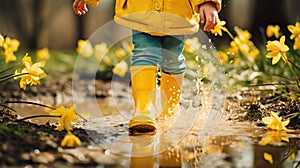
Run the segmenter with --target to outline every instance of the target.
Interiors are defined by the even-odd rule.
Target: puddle
[[[294,131],[281,132],[275,131],[268,131],[261,127],[257,127],[249,123],[235,123],[222,120],[217,126],[213,133],[209,137],[204,140],[199,139],[199,133],[191,130],[179,141],[171,141],[177,138],[176,133],[171,136],[159,131],[154,135],[129,136],[127,128],[127,120],[120,116],[110,116],[99,119],[94,119],[89,123],[85,123],[92,129],[97,130],[100,136],[94,136],[96,145],[106,149],[105,153],[109,155],[119,155],[117,167],[147,168],[170,167],[183,167],[236,168],[271,167],[288,167],[296,167],[300,160],[299,151],[300,136]],[[105,122],[112,123],[116,123],[116,120],[119,124],[114,125],[112,130],[111,124],[109,127],[98,124]]]
[[[101,104],[101,110],[103,117],[90,119],[87,123],[78,124],[88,130],[96,130],[98,137],[94,137],[96,146],[104,147],[106,156],[114,155],[121,156],[116,158],[116,163],[113,167],[151,168],[166,167],[204,167],[215,168],[219,167],[226,168],[241,168],[264,167],[282,167],[284,168],[297,167],[300,160],[300,154],[299,150],[300,136],[298,132],[290,130],[284,132],[268,131],[261,127],[257,127],[250,123],[237,123],[221,120],[212,134],[203,141],[199,138],[199,134],[198,130],[190,130],[185,134],[180,134],[180,130],[174,131],[171,135],[164,132],[159,132],[154,135],[138,136],[128,136],[128,132],[127,128],[128,118],[118,114],[110,115],[105,115],[117,110],[111,99],[102,99],[97,103]],[[24,116],[29,115],[27,111],[35,111],[34,115],[39,114],[46,114],[48,111],[40,107],[34,107],[26,105],[19,105],[14,108],[18,111],[22,111]],[[123,110],[127,111],[131,109],[128,104],[119,102],[119,109],[122,105]],[[33,119],[33,122],[44,123],[50,120],[43,118]],[[172,138],[177,139],[179,135],[180,141],[172,141]],[[87,117],[87,114],[82,114]]]
[[[85,99],[77,105],[80,114],[88,120],[87,122],[82,122],[77,125],[85,129],[94,141],[94,146],[98,146],[104,148],[104,154],[116,162],[110,167],[154,168],[165,167],[180,167],[228,168],[251,168],[255,167],[264,168],[280,167],[284,168],[297,167],[300,160],[300,154],[299,149],[300,137],[299,133],[289,130],[285,132],[268,131],[261,127],[257,127],[250,123],[237,123],[225,121],[225,116],[215,127],[211,127],[209,135],[204,135],[203,130],[204,126],[210,126],[205,121],[200,119],[206,114],[211,101],[204,97],[196,100],[204,102],[199,109],[199,104],[192,107],[204,112],[198,116],[192,115],[186,115],[185,110],[191,110],[187,108],[183,108],[183,115],[178,123],[175,122],[172,126],[167,129],[159,129],[157,133],[153,135],[135,136],[129,136],[127,128],[128,122],[132,115],[132,99],[114,99],[110,98],[104,99]],[[48,111],[41,107],[34,107],[26,105],[18,105],[13,108],[21,112],[20,116],[47,114]],[[33,122],[42,123],[42,124],[50,120],[47,118],[32,119]],[[35,114],[29,114],[28,111],[35,111]],[[211,122],[215,120],[208,120]]]

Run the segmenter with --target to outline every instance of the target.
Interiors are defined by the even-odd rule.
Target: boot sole
[[[130,123],[130,124],[129,128],[128,128],[131,135],[136,134],[142,134],[155,133],[156,129],[156,127],[154,123],[142,123],[138,122],[140,123]]]

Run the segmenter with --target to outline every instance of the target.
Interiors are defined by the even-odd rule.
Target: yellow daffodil
[[[222,30],[225,31],[227,31],[227,28],[225,27],[226,21],[219,21],[218,24],[214,27],[215,28],[211,30],[210,29],[211,33],[218,35],[217,34],[220,36],[222,36]]]
[[[115,52],[116,57],[120,59],[124,58],[127,54],[125,50],[122,48],[118,48]]]
[[[101,60],[105,55],[108,51],[107,44],[103,42],[104,43],[96,44],[94,48],[95,56],[97,59]]]
[[[134,44],[132,42],[129,46],[128,44],[128,52],[131,57],[133,54],[133,52],[132,52],[134,48]]]
[[[249,54],[249,56],[253,58],[253,59],[257,59],[258,56],[260,52],[259,50],[255,48],[256,49],[252,49]]]
[[[20,42],[16,39],[11,39],[10,37],[6,37],[4,40],[3,47],[5,49],[11,48],[13,51],[14,52],[18,50],[20,45]]]
[[[279,33],[280,29],[279,25],[268,25],[266,31],[267,38],[268,37],[276,36],[274,37],[279,38],[280,34]]]
[[[26,67],[22,70],[21,71],[17,70],[15,71],[15,75],[18,75],[23,74],[23,75],[15,77],[15,79],[21,78],[20,83],[20,88],[23,88],[25,91],[27,85],[35,85],[40,84],[40,79],[45,78],[47,75],[41,68],[45,66],[46,62],[44,61],[38,62],[33,64],[31,60],[31,57],[27,54],[23,57],[22,62],[25,66]]]
[[[114,72],[112,73],[114,73],[121,77],[124,77],[126,73],[128,70],[128,66],[126,62],[124,61],[119,62],[121,63],[116,64],[112,71]]]
[[[86,4],[87,4],[94,7],[98,6],[100,2],[100,0],[84,0]]]
[[[14,61],[16,60],[16,56],[14,54],[18,49],[20,45],[20,42],[16,39],[11,39],[10,37],[6,37],[4,38],[1,34],[0,36],[0,47],[2,47],[4,49],[3,54],[6,64],[7,63],[11,62],[9,61]]]
[[[32,60],[30,56],[29,57],[28,52],[22,59],[22,64],[26,65],[24,66],[26,67],[32,65]]]
[[[245,43],[249,41],[249,40],[252,36],[249,32],[248,30],[244,30],[238,27],[234,27],[234,31],[235,30],[237,34],[237,38],[242,42],[240,43]]]
[[[81,142],[79,138],[73,134],[72,133],[68,133],[68,135],[67,133],[61,142],[61,146],[64,147],[71,147],[69,148],[75,147],[79,147],[81,146]]]
[[[227,49],[227,51],[228,55],[233,56],[235,56],[239,54],[240,53],[245,56],[246,56],[250,59],[256,59],[259,53],[259,51],[252,41],[250,39],[252,35],[249,32],[249,31],[241,29],[237,27],[235,27],[235,32],[236,30],[237,36],[235,37],[233,37],[233,39],[230,43],[230,48]]]
[[[184,51],[188,53],[192,53],[200,49],[201,45],[201,43],[200,43],[198,38],[196,37],[192,37],[194,38],[189,38],[185,40],[184,45]]]
[[[43,60],[48,60],[50,57],[50,53],[48,48],[47,47],[37,50],[37,58]]]
[[[241,62],[241,59],[237,58],[235,58],[232,63],[233,65],[237,67],[240,66]]]
[[[90,41],[88,40],[78,40],[77,45],[78,45],[76,51],[81,55],[84,57],[88,57],[87,58],[93,55],[94,50],[92,45]]]
[[[273,65],[277,63],[278,63],[281,58],[286,62],[288,61],[287,58],[286,53],[289,49],[290,48],[286,45],[285,44],[285,36],[282,36],[280,39],[280,41],[274,40],[276,41],[268,41],[266,47],[267,47],[267,51],[269,51],[266,56],[268,58],[272,58],[272,63]]]
[[[2,47],[4,42],[4,36],[3,38],[2,34],[0,34],[0,47]]]
[[[111,65],[113,62],[114,61],[110,58],[112,57],[106,56],[104,56],[102,60],[102,62],[108,65]]]
[[[4,50],[3,55],[4,58],[6,63],[8,63],[12,61],[15,61],[16,59],[16,55],[15,57],[14,52],[12,48],[8,48]]]
[[[65,130],[69,131],[73,129],[72,126],[72,121],[77,121],[78,119],[78,118],[74,110],[75,110],[75,104],[68,109],[63,106],[61,106],[56,109],[49,112],[50,115],[55,116],[59,116],[60,118],[58,120],[60,124],[60,125],[55,129],[60,131]]]
[[[227,63],[229,60],[228,55],[226,53],[222,51],[218,51],[219,59],[221,63]]]
[[[267,161],[271,164],[273,164],[273,158],[271,154],[264,152],[263,155],[264,159]]]
[[[239,49],[235,43],[233,42],[235,41],[231,41],[230,43],[230,47],[226,49],[226,51],[227,55],[228,55],[232,57],[234,57],[238,55],[239,53]]]
[[[296,50],[300,49],[300,34],[298,38],[295,38],[294,45],[293,44],[293,49]]]
[[[286,121],[281,121],[281,117],[277,117],[279,116],[275,113],[273,112],[270,113],[271,116],[262,118],[263,123],[266,124],[268,129],[277,130],[286,130],[286,127],[289,123],[289,119],[285,120]]]
[[[288,142],[289,142],[289,138],[288,138],[286,133],[285,131],[271,130],[267,130],[266,136],[267,134],[267,136],[262,138],[259,142],[260,145],[264,146],[271,143],[278,143],[283,141]]]
[[[295,43],[294,44],[293,49],[296,50],[300,49],[300,23],[298,22],[296,22],[294,27],[294,25],[288,25],[288,29],[292,34],[290,37],[290,39],[295,39]]]
[[[235,39],[234,37],[234,42],[238,47],[240,52],[245,55],[249,53],[250,49],[251,49],[249,45],[248,46],[248,41],[242,42],[244,41],[241,41],[237,36]]]

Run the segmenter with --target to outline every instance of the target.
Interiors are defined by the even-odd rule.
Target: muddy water
[[[119,134],[108,131],[104,134],[112,136],[106,138],[105,143],[103,139],[95,139],[96,145],[105,148],[106,155],[115,155],[120,156],[117,161],[116,167],[152,168],[159,167],[193,167],[226,168],[241,168],[264,167],[295,167],[300,160],[299,155],[299,135],[293,132],[284,133],[274,132],[270,132],[247,123],[234,123],[222,120],[218,125],[211,135],[203,140],[197,134],[192,131],[187,133],[179,142],[168,139],[170,135],[166,136],[163,132],[158,132],[154,135],[149,135],[129,136],[125,127],[119,128],[115,127]],[[120,120],[120,116],[116,116],[106,120]],[[265,145],[264,139],[269,139]],[[123,119],[124,126],[126,127],[126,123]],[[177,139],[175,135],[171,137]]]
[[[269,131],[262,127],[258,127],[251,123],[241,122],[226,121],[226,115],[223,116],[209,136],[204,136],[200,133],[204,128],[203,123],[205,122],[200,118],[204,116],[198,115],[199,119],[194,122],[192,126],[183,124],[180,120],[181,125],[167,128],[160,128],[166,125],[162,124],[155,135],[129,135],[127,125],[131,115],[124,112],[116,112],[121,109],[125,111],[132,111],[130,100],[120,108],[116,108],[114,103],[110,104],[115,107],[110,107],[106,105],[101,108],[103,114],[109,114],[109,111],[114,110],[114,115],[104,115],[101,117],[88,119],[90,120],[81,124],[94,140],[96,146],[104,147],[107,156],[119,156],[114,167],[152,168],[161,167],[186,167],[231,168],[248,168],[257,167],[261,168],[268,167],[287,167],[296,167],[300,159],[299,151],[300,133],[290,130],[283,132]],[[185,121],[192,121],[192,118],[184,118]],[[106,101],[112,102],[112,99]],[[200,108],[199,111],[204,110]]]
[[[90,135],[95,141],[94,145],[105,149],[105,154],[115,159],[113,167],[155,168],[158,167],[184,167],[233,168],[272,167],[276,168],[281,167],[287,168],[296,167],[300,159],[299,146],[300,138],[299,133],[291,130],[284,132],[274,132],[265,130],[263,127],[257,127],[250,123],[231,122],[225,121],[226,117],[225,114],[211,134],[202,139],[198,130],[193,127],[189,130],[179,128],[175,131],[171,129],[171,133],[161,128],[155,135],[149,135],[129,136],[127,128],[127,124],[131,114],[120,113],[120,108],[127,112],[132,110],[130,100],[117,102],[119,104],[117,108],[112,99],[100,99],[96,101],[98,102],[102,117],[89,118],[90,113],[82,114],[89,120],[86,122],[82,122],[77,125],[85,129],[89,133],[94,133]],[[46,114],[48,111],[42,108],[24,105],[15,107],[17,111],[22,111],[24,116],[28,115],[28,111],[36,111],[36,114]],[[49,119],[43,118],[38,118],[31,121],[42,123],[49,121]],[[90,132],[95,130],[98,133]]]
[[[111,167],[153,168],[164,167],[193,167],[216,168],[249,168],[256,167],[263,168],[272,167],[276,168],[281,167],[288,168],[297,166],[300,159],[299,147],[300,133],[290,130],[284,132],[268,131],[261,127],[257,127],[251,123],[241,122],[226,121],[226,114],[219,120],[214,121],[215,127],[211,126],[208,133],[205,128],[210,125],[206,123],[214,120],[207,120],[207,114],[212,110],[211,105],[212,101],[208,93],[204,92],[199,99],[193,100],[183,98],[183,108],[180,115],[175,120],[169,120],[165,123],[159,123],[159,128],[156,134],[144,135],[129,135],[127,124],[133,113],[132,104],[132,100],[123,95],[121,99],[110,98],[102,99],[92,99],[86,98],[76,104],[78,112],[88,121],[83,121],[75,125],[86,130],[94,142],[93,146],[104,148],[104,154],[113,161]],[[43,108],[24,105],[19,105],[13,108],[21,112],[21,116],[28,116],[30,111],[35,111],[34,115],[41,114],[47,114],[47,110]],[[33,122],[44,123],[50,120],[47,118],[32,119]],[[202,103],[194,105],[196,101]],[[190,113],[190,111],[200,113]],[[102,165],[100,161],[99,166]]]

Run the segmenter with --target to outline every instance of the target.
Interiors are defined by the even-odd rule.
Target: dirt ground
[[[93,141],[86,132],[85,130],[75,127],[73,133],[82,140],[82,147],[71,149],[60,147],[60,142],[64,136],[65,132],[54,131],[55,125],[48,123],[42,124],[38,124],[27,121],[20,121],[16,119],[20,118],[17,113],[12,111],[4,107],[0,107],[0,166],[5,167],[16,166],[14,167],[33,166],[50,166],[62,167],[66,165],[73,167],[92,167],[102,165],[106,167],[112,167],[117,164],[115,159],[120,156],[106,155],[104,150],[100,147],[93,146]],[[268,115],[270,111],[279,112],[280,117],[285,115],[300,112],[300,103],[297,101],[293,101],[286,98],[279,98],[277,93],[264,92],[256,88],[254,89],[241,89],[233,93],[228,93],[225,105],[225,118],[227,121],[250,122],[258,126],[263,126],[261,119],[264,116]],[[2,101],[13,100],[29,100],[40,99],[42,102],[47,100],[55,104],[63,104],[68,102],[72,93],[72,84],[71,80],[58,80],[60,81],[50,82],[48,81],[37,87],[30,87],[25,91],[20,90],[16,83],[7,83],[0,86],[0,97]],[[109,90],[110,85],[109,80],[97,80],[95,85],[97,91],[89,90],[89,86],[79,85],[87,94],[96,94],[95,96],[100,99],[110,97]],[[299,116],[292,119],[289,125],[290,129],[298,129],[299,125]],[[123,124],[118,126],[124,127]],[[99,153],[102,154],[100,158]]]

